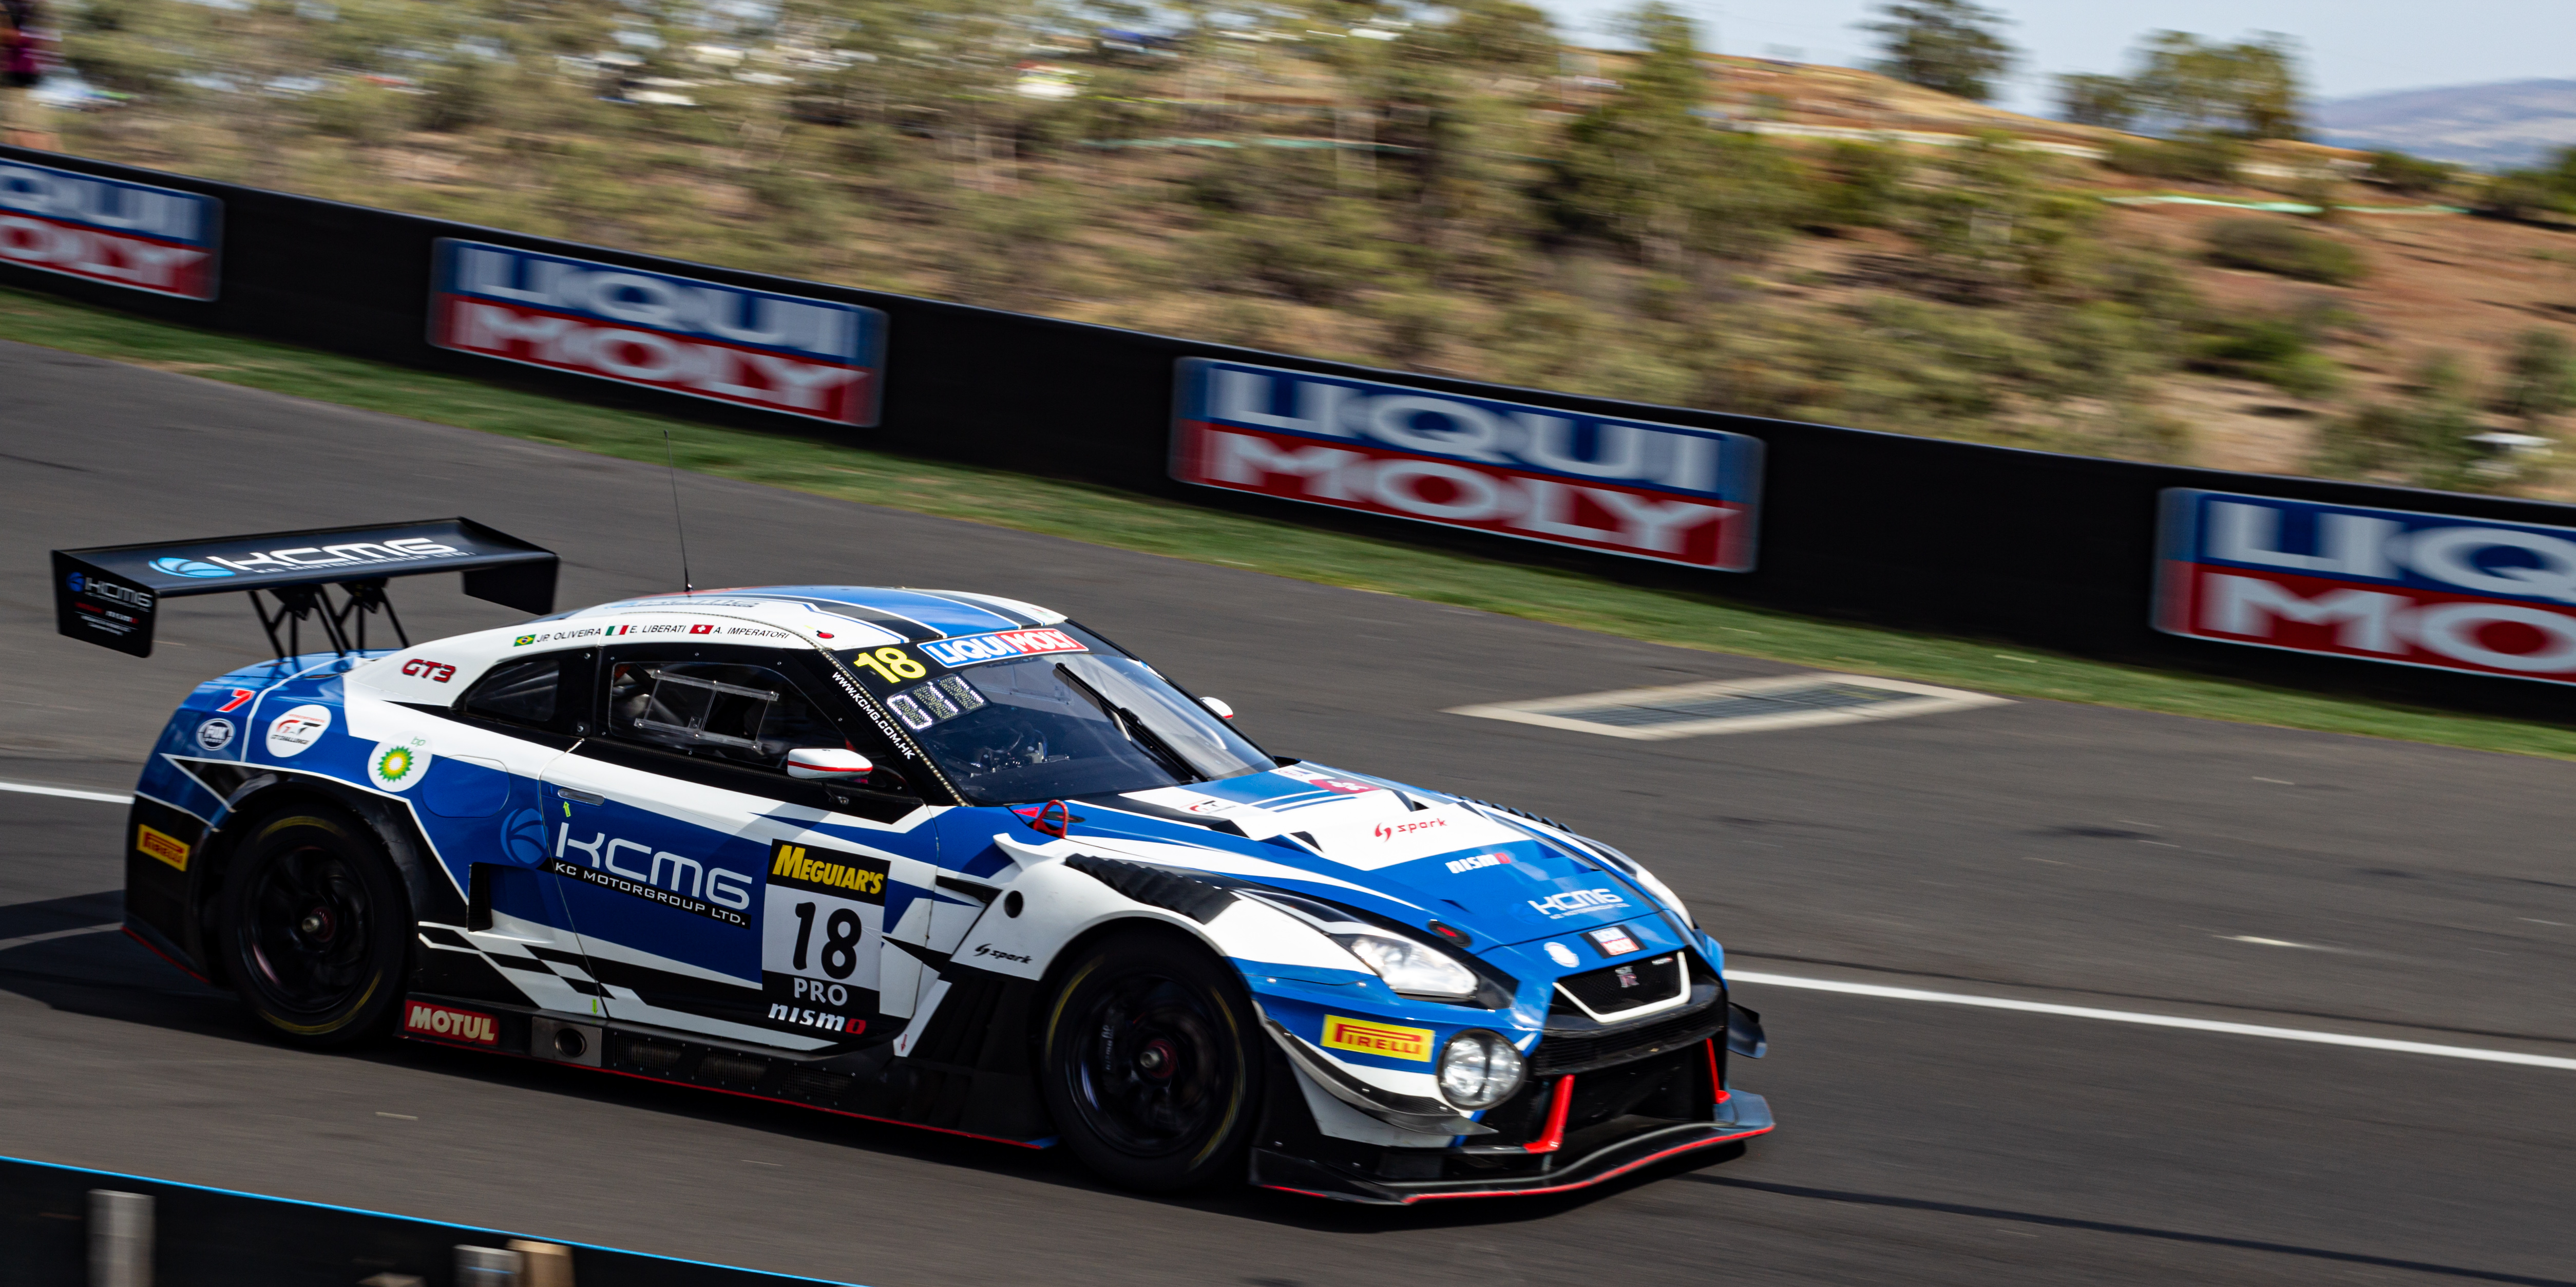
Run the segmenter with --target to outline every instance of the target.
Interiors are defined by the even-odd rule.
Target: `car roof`
[[[799,608],[871,624],[910,640],[934,639],[1056,624],[1067,619],[1061,613],[1010,598],[969,592],[910,588],[813,585],[779,585],[705,590],[630,598],[567,613],[565,617],[754,609],[762,616]]]

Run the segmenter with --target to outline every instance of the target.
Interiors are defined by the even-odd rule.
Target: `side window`
[[[737,663],[639,660],[616,661],[608,678],[607,725],[612,736],[686,754],[767,769],[781,769],[787,752],[802,747],[845,746],[848,740],[830,718],[777,669]]]
[[[511,723],[550,728],[558,722],[559,694],[562,688],[565,654],[557,653],[514,659],[492,669],[459,700],[457,708],[466,713]]]

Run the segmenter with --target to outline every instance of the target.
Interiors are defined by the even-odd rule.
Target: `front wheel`
[[[234,854],[218,898],[217,929],[228,972],[240,998],[266,1027],[292,1043],[313,1047],[348,1046],[384,1035],[398,1012],[411,925],[408,901],[390,860],[363,824],[333,810],[290,809],[257,822]]]
[[[1196,1188],[1243,1176],[1243,1160],[1256,1119],[1261,1068],[1257,1019],[1238,977],[1199,944],[1172,930],[1128,932],[1094,945],[1070,965],[1048,1006],[1042,1038],[1044,1094],[1064,1142],[1095,1174],[1124,1187],[1160,1193]]]

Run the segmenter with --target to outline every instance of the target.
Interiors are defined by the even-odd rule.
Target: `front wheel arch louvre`
[[[1494,1134],[1495,1129],[1464,1117],[1445,1104],[1425,1098],[1401,1095],[1370,1086],[1345,1072],[1265,1013],[1262,1025],[1288,1056],[1291,1063],[1335,1098],[1388,1125],[1411,1132],[1448,1137]]]

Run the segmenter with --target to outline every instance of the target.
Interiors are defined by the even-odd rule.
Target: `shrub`
[[[2576,349],[2561,332],[2536,327],[2519,334],[2505,366],[2505,382],[2497,401],[2497,409],[2524,421],[2535,429],[2547,420],[2576,407]]]
[[[2214,225],[2205,236],[2208,260],[2222,266],[2267,272],[2304,281],[2341,286],[2354,285],[2367,274],[2360,252],[2331,238],[2284,223],[2265,219],[2230,219]]]
[[[315,131],[364,144],[378,144],[390,139],[405,129],[417,108],[408,96],[387,88],[362,81],[351,81],[301,100]]]
[[[2242,145],[2231,139],[2208,135],[2194,135],[2167,141],[2124,139],[2111,144],[2103,163],[2114,170],[2142,177],[2180,182],[2225,183],[2233,181],[2242,155]]]
[[[2313,348],[2313,334],[2296,320],[2273,318],[2220,319],[2206,324],[2195,343],[2188,365],[2195,370],[2258,380],[2272,385],[2293,396],[2312,399],[2327,396],[2341,384],[2337,364]]]
[[[1892,148],[1843,140],[1832,145],[1817,167],[1811,209],[1812,224],[1825,228],[1879,227],[1888,224],[1900,206],[1909,166],[1903,154]]]
[[[2413,195],[2436,195],[2448,188],[2460,171],[2460,166],[2424,159],[2399,151],[2379,151],[2372,154],[2367,179],[2401,193]]]
[[[2390,477],[2427,488],[2462,489],[2510,481],[2515,469],[2482,459],[2485,451],[2469,437],[2478,428],[2469,380],[2456,356],[2436,353],[2419,367],[2401,399],[2379,399],[2323,426],[2313,468],[2331,477]]]

